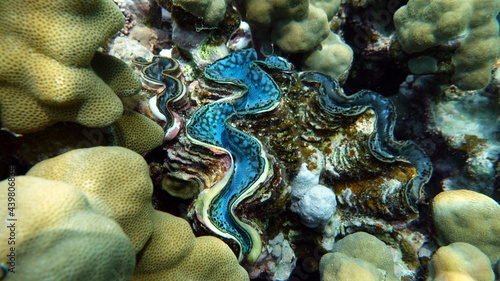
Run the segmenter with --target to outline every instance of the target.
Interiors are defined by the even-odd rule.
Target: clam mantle
[[[254,49],[248,49],[225,57],[206,67],[203,74],[186,79],[191,107],[174,114],[182,119],[178,134],[164,144],[167,157],[162,171],[169,182],[183,183],[187,186],[196,183],[201,188],[190,216],[202,227],[220,236],[235,241],[239,248],[239,256],[253,263],[261,253],[262,246],[267,240],[269,214],[276,210],[276,214],[292,213],[286,209],[289,195],[289,185],[303,163],[320,174],[320,181],[334,190],[339,202],[338,210],[344,218],[366,216],[395,220],[415,218],[417,205],[422,199],[422,187],[429,179],[432,169],[430,161],[423,151],[411,141],[396,141],[393,135],[395,119],[394,107],[388,99],[374,92],[364,91],[351,96],[344,95],[337,82],[328,76],[313,72],[298,73],[292,70],[292,65],[280,57],[269,57],[264,61],[258,60]],[[159,103],[158,108],[166,107]]]

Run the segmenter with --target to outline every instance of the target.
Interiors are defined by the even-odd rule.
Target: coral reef
[[[500,186],[500,72],[498,24],[499,1],[410,0],[406,1],[271,0],[217,1],[196,0],[14,1],[0,1],[3,52],[0,56],[0,201],[5,219],[0,236],[17,240],[14,250],[8,243],[1,244],[0,279],[84,280],[91,275],[100,280],[369,280],[492,280],[500,278],[498,237]],[[81,252],[82,256],[72,256],[68,265],[68,252]],[[16,230],[8,228],[14,214]],[[102,257],[98,265],[91,255]],[[35,228],[20,228],[27,222]]]
[[[193,105],[184,115],[186,125],[168,145],[169,161],[165,162],[169,170],[162,181],[176,179],[191,184],[193,176],[203,187],[194,204],[197,219],[202,223],[201,227],[238,243],[241,256],[253,263],[261,253],[261,236],[249,223],[241,221],[235,213],[241,202],[250,197],[267,197],[266,193],[275,188],[284,188],[301,167],[318,170],[316,174],[330,178],[328,186],[334,186],[345,208],[359,208],[364,212],[395,218],[407,218],[417,211],[415,207],[421,199],[421,188],[430,175],[431,165],[423,152],[411,142],[398,143],[392,136],[393,109],[389,101],[374,93],[354,96],[352,100],[344,96],[335,81],[317,73],[306,73],[300,77],[292,71],[288,62],[279,57],[270,57],[263,61],[257,60],[256,52],[251,49],[233,54],[217,61],[205,69],[205,77],[197,77],[194,91],[209,91],[221,98],[213,102],[201,98],[196,109]],[[297,86],[296,91],[308,91],[307,100],[296,100],[291,104],[284,103],[283,92],[289,91]],[[331,217],[335,208],[333,204],[328,214],[318,222],[308,221],[309,226],[324,225]],[[283,122],[283,118],[298,118],[303,124],[294,131],[289,131],[294,119]],[[278,141],[274,140],[276,128],[261,125],[280,121]],[[380,163],[386,163],[395,171],[385,174],[376,166]],[[321,82],[319,87],[307,87],[301,83],[301,79]],[[360,122],[359,126],[352,133],[343,131],[354,122]],[[359,154],[358,159],[371,158],[372,163],[362,163],[353,158],[353,154]],[[406,177],[400,177],[400,168],[414,170]],[[334,193],[325,186],[330,196],[329,204],[335,201]],[[234,94],[226,93],[225,87],[235,88]],[[212,81],[222,85],[217,88],[208,85]],[[297,96],[293,94],[286,97],[291,103]],[[295,80],[293,86],[276,80],[287,81]],[[302,134],[306,141],[299,140],[299,130],[304,130]],[[364,206],[365,199],[372,201],[368,207]],[[201,151],[189,143],[206,148]],[[323,141],[318,138],[322,135],[329,136]],[[358,187],[371,182],[371,187]],[[342,179],[351,179],[347,185]],[[267,74],[264,69],[271,71],[273,75]],[[334,101],[339,103],[338,107],[333,106]],[[363,184],[356,180],[361,176]],[[255,195],[257,187],[262,190]],[[293,107],[303,107],[299,111]],[[369,175],[362,176],[367,170]],[[349,122],[343,118],[352,118]]]

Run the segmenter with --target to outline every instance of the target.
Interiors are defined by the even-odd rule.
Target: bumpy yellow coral
[[[327,38],[320,43],[321,47],[308,54],[303,61],[304,69],[322,72],[322,73],[327,74],[338,80],[342,80],[342,78],[346,78],[347,75],[353,60],[353,52],[351,48],[341,40],[337,34],[330,32]]]
[[[429,281],[444,281],[448,280],[475,281],[494,281],[494,274],[490,264],[488,257],[477,248],[467,243],[457,242],[444,247],[440,247],[433,256],[429,264]]]
[[[485,195],[469,190],[454,190],[442,192],[435,196],[432,202],[432,215],[434,226],[438,235],[438,243],[442,246],[457,242],[466,242],[478,248],[490,258],[492,264],[497,263],[500,259],[500,205],[493,199]]]
[[[123,106],[119,96],[129,96],[140,90],[140,82],[132,70],[121,62],[103,54],[96,54],[96,49],[123,26],[124,18],[112,0],[45,1],[41,0],[31,1],[3,0],[0,4],[0,35],[2,39],[0,43],[0,116],[3,127],[17,133],[25,133],[37,131],[59,121],[73,121],[89,127],[103,127],[111,124],[122,115]],[[99,69],[96,73],[92,67]]]
[[[365,232],[357,232],[352,234],[351,234],[336,242],[334,246],[334,251],[344,254],[351,258],[360,259],[369,263],[379,270],[384,270],[385,280],[392,281],[401,280],[394,273],[394,265],[393,258],[389,249],[384,243],[376,237]],[[363,264],[358,265],[368,270],[370,268]],[[346,262],[346,266],[355,261],[351,259],[349,263]],[[344,280],[342,279],[334,279],[337,280]]]
[[[12,180],[8,179],[0,182],[0,201],[5,207],[0,209],[0,215],[5,224],[0,229],[0,239],[5,242],[0,244],[0,262],[10,270],[4,280],[82,280],[124,280],[129,279],[132,274],[135,263],[135,257],[132,244],[117,223],[98,213],[82,192],[75,187],[67,183],[26,176],[19,176]],[[7,207],[7,202],[14,202],[15,206],[9,211]],[[11,201],[9,197],[16,201]]]
[[[288,53],[296,53],[309,51],[320,44],[325,39],[326,39],[329,33],[329,27],[328,20],[324,11],[311,5],[308,9],[307,13],[299,20],[292,18],[286,18],[288,19],[278,21],[273,29],[272,38],[282,50]]]
[[[173,0],[172,3],[181,7],[196,16],[202,18],[204,22],[210,25],[216,25],[223,20],[226,10],[227,5],[232,1],[229,0]]]
[[[248,280],[248,274],[238,263],[236,257],[229,247],[216,237],[203,237],[195,238],[193,233],[186,221],[163,212],[153,210],[151,203],[152,187],[148,165],[140,155],[130,150],[120,147],[96,147],[92,148],[74,150],[54,158],[40,162],[29,171],[27,175],[50,179],[54,179],[66,182],[78,187],[87,197],[96,210],[117,222],[131,241],[137,254],[137,265],[134,275],[134,280]]]
[[[385,280],[384,276],[382,271],[378,269],[371,263],[359,258],[350,257],[342,253],[328,253],[321,258],[320,267],[321,280],[326,281],[357,281],[361,280],[368,281],[374,281]]]
[[[341,1],[319,1],[298,0],[290,1],[270,0],[248,0],[244,3],[246,8],[244,17],[254,29],[254,32],[265,34],[270,31],[272,39],[281,50],[288,53],[294,53],[309,52],[315,49],[329,34],[329,21],[337,11]]]
[[[170,280],[174,281],[191,280],[197,280],[201,281],[210,280],[226,280],[230,281],[249,280],[248,274],[239,264],[233,252],[227,245],[217,238],[210,236],[195,237],[186,221],[182,219],[163,212],[155,211],[153,216],[154,226],[154,230],[149,242],[139,255],[133,280],[139,281],[154,280]]]
[[[130,150],[120,147],[97,147],[93,148],[74,150],[59,156],[41,162],[32,167],[27,175],[66,182],[78,187],[89,199],[99,212],[116,221],[122,228],[133,244],[137,253],[143,247],[153,230],[152,216],[153,210],[151,203],[151,199],[153,188],[149,173],[149,167],[140,155]]]
[[[138,153],[144,153],[160,145],[164,138],[164,133],[163,129],[150,119],[136,112],[126,112],[119,120],[110,126],[114,140],[116,145],[122,146],[130,149]]]

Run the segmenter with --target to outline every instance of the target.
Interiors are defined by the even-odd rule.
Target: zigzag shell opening
[[[277,102],[277,106],[263,112],[251,111],[243,104],[238,104],[246,114],[227,114],[226,126],[235,128],[242,141],[246,134],[260,142],[270,164],[266,177],[246,199],[238,200],[239,204],[231,212],[246,225],[261,229],[267,224],[262,221],[262,206],[271,204],[270,213],[283,212],[288,203],[289,184],[299,171],[302,163],[307,163],[309,170],[320,170],[320,181],[334,191],[339,202],[338,210],[345,218],[355,216],[371,216],[390,220],[411,219],[415,217],[415,201],[408,201],[411,185],[418,173],[415,166],[396,157],[390,161],[385,161],[373,151],[374,133],[379,129],[392,130],[392,125],[382,126],[377,121],[377,113],[385,111],[376,107],[386,105],[387,101],[375,102],[374,107],[357,105],[350,109],[343,109],[338,112],[324,110],[326,96],[321,84],[304,84],[297,73],[265,67],[256,72],[265,76],[264,70],[271,75],[272,83],[266,83],[267,93],[272,85],[283,93]],[[169,176],[184,179],[196,179],[201,185],[201,190],[208,190],[227,175],[231,165],[226,152],[217,151],[216,147],[204,147],[192,142],[185,128],[181,128],[178,137],[166,143],[168,155],[166,163]],[[245,96],[245,90],[231,91],[242,87],[242,80],[218,84],[200,75],[186,87],[192,91],[190,109],[180,114],[189,130],[193,130],[192,117],[202,118],[199,109],[213,107],[213,103],[223,99],[227,103]],[[225,215],[220,208],[208,212],[219,227],[226,223],[221,221]],[[250,102],[256,107],[267,106],[268,102],[261,97]],[[393,141],[392,131],[380,133],[384,141]],[[339,88],[333,87],[327,95],[335,95],[335,91],[339,91],[341,95],[332,99],[345,99]],[[214,204],[220,207],[219,201],[232,201],[219,195],[214,197]],[[220,132],[211,135],[207,133],[202,138],[220,137]],[[252,87],[258,86],[257,78],[253,77]],[[228,226],[226,231],[238,232],[235,228]],[[370,93],[368,100],[377,98],[376,94]],[[224,79],[219,75],[212,75],[211,79]],[[212,67],[219,72],[224,72],[221,67]],[[240,244],[248,252],[248,246]],[[232,236],[243,240],[241,235]],[[273,194],[283,194],[276,198]],[[201,223],[198,228],[205,227]],[[194,130],[191,134],[198,135]]]

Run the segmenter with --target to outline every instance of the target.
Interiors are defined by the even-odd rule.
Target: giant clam
[[[340,212],[345,216],[360,215],[382,217],[388,220],[412,218],[417,212],[416,206],[422,199],[422,187],[429,179],[432,169],[430,161],[420,148],[410,141],[401,142],[394,140],[393,129],[395,117],[394,107],[388,99],[374,92],[364,91],[349,97],[345,96],[335,80],[322,74],[311,72],[298,73],[291,70],[291,65],[282,58],[271,56],[265,61],[259,61],[253,49],[234,53],[213,63],[192,80],[188,80],[190,109],[177,114],[185,124],[164,145],[167,155],[163,172],[170,181],[197,182],[201,189],[191,215],[201,226],[218,235],[236,241],[239,246],[240,257],[254,262],[261,252],[261,236],[265,238],[267,226],[251,221],[255,214],[265,204],[281,213],[285,212],[288,186],[304,162],[312,170],[319,171],[322,183],[334,189],[340,203]],[[160,102],[157,106],[166,108]]]

